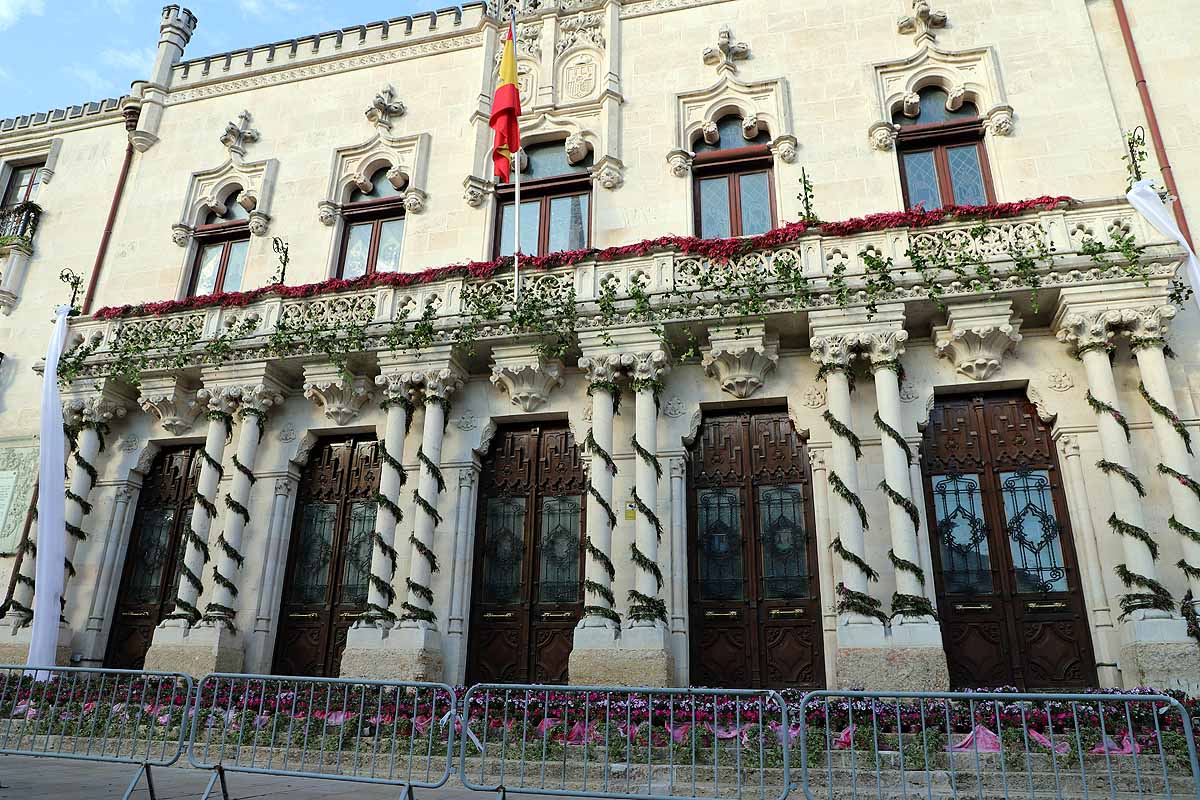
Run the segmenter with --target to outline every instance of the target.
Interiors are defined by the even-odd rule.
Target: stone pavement
[[[0,800],[119,800],[137,768],[126,765],[6,755],[0,755]],[[228,774],[230,797],[239,800],[286,798],[290,800],[315,800],[327,798],[352,797],[356,800],[398,800],[400,791],[397,787],[335,781],[254,775]],[[198,800],[206,785],[211,773],[182,767],[152,770],[158,800]],[[468,792],[460,786],[450,786],[437,790],[415,790],[416,800],[471,800],[481,800],[485,795]],[[149,795],[143,778],[132,797],[136,800],[148,800]],[[214,790],[214,798],[220,799],[219,788]]]

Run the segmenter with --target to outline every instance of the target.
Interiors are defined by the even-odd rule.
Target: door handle
[[[793,608],[791,609],[772,609],[768,612],[770,617],[796,616],[800,616],[804,615],[805,611],[803,608]]]
[[[319,614],[315,612],[309,613],[289,613],[288,616],[289,618],[298,619],[314,619],[318,618]]]
[[[1068,605],[1065,601],[1051,601],[1043,602],[1035,601],[1027,603],[1027,609],[1033,610],[1067,609]]]
[[[121,615],[127,617],[147,617],[151,616],[151,612],[147,611],[123,611]]]
[[[962,603],[953,605],[956,611],[990,611],[993,607],[991,603],[979,603],[971,604]]]
[[[340,614],[340,618],[345,619],[355,619],[360,618],[364,616],[364,612],[343,612]]]
[[[513,612],[496,613],[492,612],[488,612],[481,615],[485,619],[510,619],[514,616]]]
[[[710,611],[706,611],[704,615],[707,618],[737,618],[739,612],[735,611],[722,612]]]
[[[570,618],[574,615],[570,612],[543,612],[541,616],[545,619],[565,619]]]

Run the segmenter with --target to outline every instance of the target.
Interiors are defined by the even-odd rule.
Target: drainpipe
[[[116,217],[126,184],[134,151],[134,146],[129,136],[136,128],[141,107],[131,103],[123,111],[127,136],[127,143],[123,161],[94,264],[91,271],[82,307],[82,314],[87,315],[90,311],[102,268],[111,239]]]
[[[1167,191],[1176,198],[1173,209],[1178,225],[1188,244],[1195,248],[1182,205],[1180,195],[1167,154],[1151,96],[1133,36],[1124,0],[1113,0],[1114,6],[1127,54],[1140,98],[1149,133]]]

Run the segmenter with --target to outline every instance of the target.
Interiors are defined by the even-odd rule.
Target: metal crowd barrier
[[[168,767],[179,760],[184,748],[185,721],[193,686],[191,677],[184,674],[92,668],[50,667],[32,669],[16,665],[0,665],[0,753],[5,754],[130,764],[138,767],[122,798],[128,800],[143,774],[152,799],[155,795],[151,767]]]
[[[403,796],[411,797],[413,788],[437,788],[447,783],[452,773],[456,712],[455,692],[446,684],[232,674],[209,674],[196,687],[187,758],[193,766],[213,772],[202,797],[207,800],[217,783],[225,800],[229,798],[226,773],[251,773],[403,786]]]
[[[1200,783],[1193,724],[1185,707],[1174,698],[1155,694],[1098,694],[859,692],[829,690],[805,694],[795,714],[799,723],[803,790],[807,800],[840,800],[859,797],[922,798],[967,797],[984,800],[1014,797],[1086,800],[1090,798],[1200,797]]]
[[[625,798],[631,800],[784,800],[789,793],[791,741],[798,731],[789,725],[787,705],[775,691],[633,688],[482,684],[471,687],[462,700],[463,730],[459,772],[466,789],[504,794],[508,792],[573,797]]]

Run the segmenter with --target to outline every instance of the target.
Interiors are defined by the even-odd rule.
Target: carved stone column
[[[1114,567],[1117,576],[1129,590],[1121,597],[1122,681],[1127,686],[1152,685],[1179,686],[1181,678],[1191,685],[1200,684],[1200,660],[1195,643],[1188,638],[1184,621],[1174,613],[1175,601],[1158,579],[1156,538],[1148,531],[1143,508],[1141,479],[1137,476],[1130,443],[1131,436],[1120,406],[1109,352],[1115,332],[1136,322],[1139,295],[1146,297],[1142,289],[1130,287],[1107,287],[1104,291],[1071,287],[1062,289],[1054,324],[1059,340],[1069,345],[1083,362],[1089,386],[1088,401],[1095,412],[1103,456],[1096,466],[1106,474],[1113,511],[1107,522],[1114,535],[1120,538],[1125,560]]]
[[[1164,352],[1168,322],[1177,313],[1173,305],[1163,304],[1139,308],[1125,330],[1138,363],[1141,379],[1139,390],[1148,405],[1160,458],[1156,471],[1165,479],[1173,513],[1168,524],[1172,532],[1180,535],[1184,559],[1178,563],[1187,578],[1188,592],[1182,602],[1192,603],[1200,594],[1200,484],[1196,480],[1192,463],[1193,447],[1191,437],[1178,416],[1172,383]]]
[[[670,510],[671,514],[670,539],[672,558],[670,629],[675,643],[674,650],[679,685],[689,685],[688,672],[688,661],[688,556],[686,474],[687,465],[683,455],[668,457],[668,466],[670,485]]]
[[[454,663],[447,669],[446,680],[459,683],[465,680],[467,647],[466,638],[469,610],[470,586],[473,575],[472,566],[475,539],[477,502],[476,493],[481,466],[477,457],[471,463],[458,469],[456,508],[456,523],[454,535],[453,560],[451,567],[451,603],[447,627],[447,635],[456,641]]]

